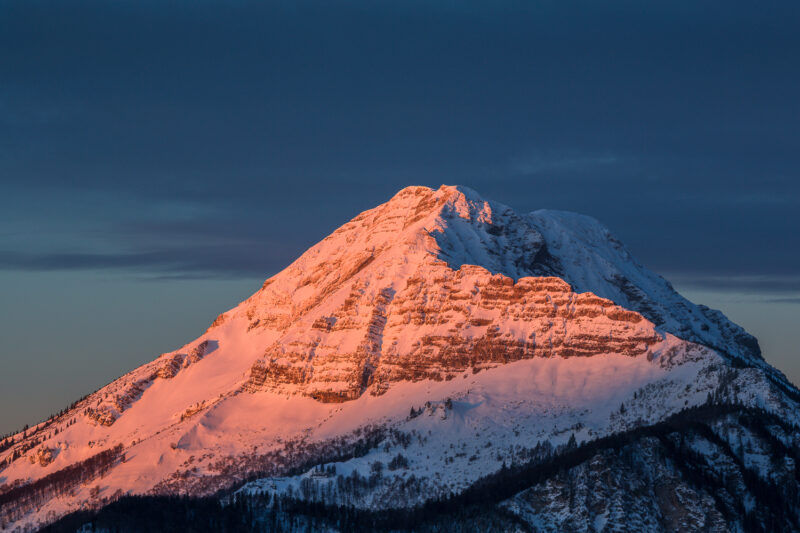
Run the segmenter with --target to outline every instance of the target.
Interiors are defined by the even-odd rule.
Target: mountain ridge
[[[95,508],[126,494],[184,494],[199,496],[233,489],[259,471],[268,478],[241,489],[243,495],[265,490],[276,493],[323,482],[308,471],[290,475],[303,465],[331,463],[332,449],[364,449],[363,434],[382,439],[360,456],[332,461],[342,473],[370,472],[373,463],[402,465],[396,455],[410,456],[395,473],[380,478],[368,494],[349,503],[358,506],[420,504],[427,496],[460,491],[519,455],[519,449],[544,440],[556,448],[571,438],[588,441],[656,422],[711,398],[762,409],[797,423],[797,389],[762,359],[757,341],[718,312],[687,302],[667,281],[644,268],[609,230],[592,218],[567,212],[540,210],[523,216],[464,187],[442,186],[437,190],[416,186],[403,189],[384,204],[359,214],[299,257],[238,306],[220,315],[201,337],[134,370],[79,401],[72,409],[0,444],[0,496],[89,461],[103,450],[120,450],[105,476],[26,508],[21,499],[2,505],[0,520],[33,528],[79,507]],[[419,493],[393,498],[396,483],[413,477]]]

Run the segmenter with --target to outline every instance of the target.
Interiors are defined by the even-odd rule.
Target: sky
[[[463,184],[522,213],[543,207],[591,214],[609,227],[646,266],[668,278],[687,298],[718,308],[759,338],[766,359],[800,384],[800,359],[793,336],[800,324],[800,9],[798,2],[753,2],[369,1],[282,2],[70,1],[8,0],[0,8],[0,434],[40,420],[131,369],[198,336],[219,313],[236,305],[302,252],[361,211],[383,202],[405,185]]]

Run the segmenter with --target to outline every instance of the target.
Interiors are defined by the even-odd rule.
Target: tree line
[[[527,525],[497,504],[586,462],[599,453],[630,453],[643,438],[657,439],[661,451],[676,468],[682,480],[699,491],[712,495],[716,507],[727,520],[740,523],[744,531],[800,531],[798,488],[800,484],[800,449],[796,443],[787,444],[775,436],[771,428],[779,428],[787,435],[797,435],[798,428],[762,409],[710,401],[704,405],[686,409],[655,425],[637,428],[580,444],[573,438],[556,449],[543,446],[526,462],[504,466],[498,471],[481,478],[459,494],[431,495],[424,504],[413,507],[373,510],[312,500],[293,494],[271,495],[267,493],[229,496],[227,504],[218,498],[187,498],[144,496],[124,497],[99,511],[72,513],[44,531],[72,531],[86,524],[114,532],[131,532],[161,530],[206,531],[310,531],[326,528],[342,531],[473,531],[480,523],[480,529],[501,531],[516,527],[526,529]],[[741,455],[714,431],[712,425],[727,418],[758,436],[776,465],[788,458],[787,464],[794,483],[785,483],[763,476],[745,464]],[[720,447],[737,466],[738,478],[714,469],[703,455],[689,445],[690,438],[702,438]],[[754,497],[755,505],[748,511],[744,503],[745,493]],[[338,490],[360,490],[360,483],[339,485]],[[737,486],[736,479],[742,479],[746,493]]]
[[[19,519],[32,509],[40,507],[52,498],[69,494],[77,487],[105,474],[119,461],[124,460],[123,445],[119,444],[114,447],[103,451],[83,461],[74,464],[39,479],[29,484],[17,487],[0,494],[0,529],[4,529],[7,524]]]

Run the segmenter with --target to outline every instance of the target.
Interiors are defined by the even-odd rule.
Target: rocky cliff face
[[[238,489],[244,480],[263,478],[239,494],[292,494],[364,509],[418,504],[467,490],[510,465],[532,460],[547,450],[549,460],[570,449],[567,441],[591,443],[610,435],[650,427],[684,410],[709,404],[757,408],[792,425],[798,423],[798,391],[761,358],[756,340],[719,313],[686,301],[663,279],[642,267],[610,232],[592,219],[570,213],[543,211],[522,215],[464,188],[442,186],[439,190],[409,186],[383,205],[356,216],[268,281],[251,297],[218,317],[203,335],[175,351],[166,353],[84,398],[55,417],[0,442],[0,522],[33,527],[81,507],[97,508],[126,494],[211,494]],[[548,521],[554,529],[613,520],[614,509],[588,497],[593,488],[573,486],[564,476],[543,481],[507,504],[526,524],[547,510],[554,517],[564,515],[563,491],[574,491],[585,505],[569,507],[575,522]],[[631,495],[637,482],[609,456],[574,468],[578,479],[610,480],[607,497],[626,506],[642,503]],[[663,521],[687,491],[682,474],[673,472],[671,488],[645,497],[654,512],[641,520]],[[701,521],[678,516],[689,529],[715,528],[720,523],[702,490],[694,490]],[[652,477],[667,467],[648,462],[664,450],[650,441],[642,442]],[[797,446],[797,432],[781,430],[786,447]],[[343,481],[311,468],[342,471]],[[730,498],[749,498],[741,490]]]
[[[450,380],[467,370],[475,372],[501,364],[536,357],[585,357],[605,353],[623,354],[631,357],[647,353],[649,347],[662,339],[654,325],[640,315],[589,293],[576,293],[559,278],[522,278],[516,281],[500,274],[493,275],[481,267],[464,265],[457,272],[442,264],[430,266],[407,280],[403,289],[373,287],[354,282],[346,299],[329,315],[316,318],[311,327],[292,328],[271,345],[251,369],[246,390],[290,390],[303,393],[321,401],[342,401],[356,398],[366,392],[375,395],[384,394],[394,382],[427,380]]]

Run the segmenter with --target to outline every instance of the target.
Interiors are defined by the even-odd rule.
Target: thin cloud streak
[[[116,253],[87,253],[83,252],[43,253],[0,251],[0,270],[37,272],[72,271],[113,271],[130,273],[139,279],[151,279],[154,274],[156,278],[183,279],[229,279],[259,277],[286,267],[291,260],[288,254],[265,249],[254,249],[250,246],[194,246],[178,249]]]
[[[697,289],[712,290],[736,293],[767,294],[783,294],[800,292],[800,276],[790,275],[758,275],[710,276],[706,274],[693,274],[689,272],[674,272],[665,276],[676,284]],[[783,301],[791,301],[795,298],[791,297],[765,300],[774,302]]]
[[[595,155],[564,154],[560,155],[537,155],[513,159],[511,165],[511,174],[517,176],[532,176],[556,173],[581,173],[583,179],[592,179],[594,171],[601,167],[607,167],[618,166],[624,163],[630,163],[630,158],[613,155]]]

